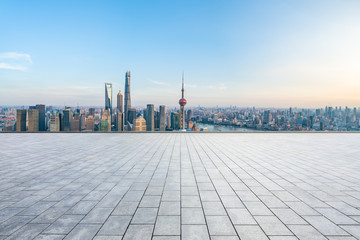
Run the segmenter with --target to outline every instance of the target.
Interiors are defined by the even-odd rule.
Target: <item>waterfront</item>
[[[250,128],[240,127],[231,126],[225,125],[217,125],[211,124],[197,123],[197,125],[198,129],[205,128],[209,129],[208,130],[208,132],[255,132],[260,130]]]

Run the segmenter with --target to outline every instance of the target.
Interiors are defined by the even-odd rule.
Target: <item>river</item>
[[[201,123],[196,123],[197,126],[199,130],[206,127],[208,130],[208,132],[254,132],[259,130],[247,128],[241,127],[228,126],[220,125],[205,124]]]

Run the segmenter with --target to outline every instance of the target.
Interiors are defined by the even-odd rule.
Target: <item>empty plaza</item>
[[[89,134],[61,133],[17,134],[0,134],[0,239],[151,239],[155,240],[204,239],[218,240],[249,239],[270,239],[274,240],[311,239],[352,240],[360,238],[360,134],[356,133],[120,133],[103,133]]]

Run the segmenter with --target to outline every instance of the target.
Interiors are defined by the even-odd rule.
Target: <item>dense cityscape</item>
[[[152,104],[147,104],[146,108],[135,108],[131,106],[130,83],[130,70],[125,73],[125,87],[124,96],[120,90],[116,96],[116,108],[113,108],[113,92],[112,83],[105,83],[105,108],[93,107],[67,107],[63,108],[38,104],[34,106],[10,107],[0,107],[0,132],[42,132],[46,131],[53,132],[113,132],[134,131],[139,132],[150,131],[208,131],[207,126],[224,126],[227,131],[245,130],[250,131],[256,130],[269,131],[358,131],[360,123],[360,112],[356,108],[327,106],[323,108],[313,109],[304,109],[292,108],[286,109],[240,108],[236,107],[220,108],[212,108],[198,107],[185,110],[186,100],[184,96],[184,77],[182,77],[182,94],[179,103],[180,108],[167,109],[165,105],[161,105],[157,108]]]

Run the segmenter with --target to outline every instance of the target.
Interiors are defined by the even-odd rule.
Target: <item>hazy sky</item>
[[[189,106],[229,106],[286,107],[290,106],[313,107],[329,105],[360,106],[360,0],[342,0],[252,1],[228,0],[135,1],[35,1],[1,0],[0,12],[0,105],[30,105],[40,103],[48,105],[104,105],[104,82],[112,82],[114,98],[119,89],[124,92],[125,70],[131,70],[131,91],[133,105],[140,106],[150,103],[176,106],[181,94],[181,74],[184,69],[186,86],[185,93]]]

